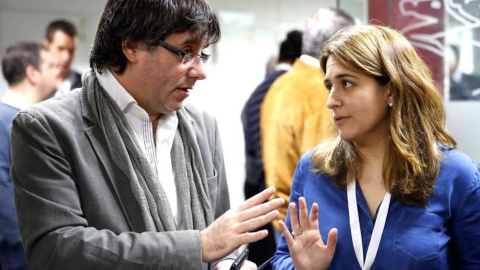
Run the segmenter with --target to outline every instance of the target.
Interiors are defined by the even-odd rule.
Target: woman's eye
[[[352,86],[353,84],[347,81],[343,81],[343,86],[346,88],[348,88]]]
[[[331,84],[329,84],[325,85],[325,86],[328,92],[331,92],[332,86]]]

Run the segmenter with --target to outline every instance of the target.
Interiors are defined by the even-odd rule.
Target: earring
[[[393,106],[393,102],[391,101],[390,100],[388,104],[391,109]]]

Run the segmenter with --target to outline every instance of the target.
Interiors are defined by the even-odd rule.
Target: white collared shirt
[[[300,60],[306,63],[315,67],[320,68],[320,64],[319,60],[309,55],[304,54],[300,56]]]
[[[279,70],[286,71],[290,71],[292,69],[292,65],[285,63],[280,63],[278,64],[274,67],[275,72],[276,71],[281,71]]]
[[[55,93],[54,92],[54,97],[57,97],[67,93],[70,92],[72,84],[74,74],[73,71],[70,71],[70,74],[68,78],[61,83],[57,85],[57,89]]]
[[[1,102],[18,109],[23,110],[30,106],[32,106],[21,96],[22,95],[17,92],[10,90],[12,89],[7,89],[7,90],[4,96],[2,97]]]
[[[72,89],[72,87],[73,82],[76,80],[76,72],[72,70],[70,70],[70,74],[68,78],[61,83],[57,85],[56,90],[55,94],[54,92],[54,97],[57,97],[67,93],[74,89]]]
[[[178,124],[178,119],[175,112],[166,115],[162,115],[158,122],[155,136],[157,144],[155,148],[155,143],[152,124],[146,111],[138,105],[134,99],[111,73],[108,69],[103,69],[101,74],[95,71],[100,84],[116,103],[122,111],[127,121],[135,133],[137,139],[147,159],[155,172],[157,172],[158,178],[164,190],[170,205],[177,227],[180,227],[182,223],[181,216],[178,212],[177,192],[172,165],[171,156],[171,152],[174,138]]]
[[[57,85],[57,89],[55,93],[54,92],[54,97],[57,97],[67,93],[71,90],[71,80],[69,79],[67,79],[61,83]]]

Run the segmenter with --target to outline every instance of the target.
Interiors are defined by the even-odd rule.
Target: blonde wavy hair
[[[445,127],[445,112],[443,101],[433,80],[429,69],[405,37],[391,28],[373,25],[357,25],[342,29],[325,43],[320,59],[322,71],[326,73],[326,62],[330,56],[334,56],[341,65],[355,72],[370,76],[382,84],[388,83],[392,84],[394,106],[389,110],[389,128],[386,151],[384,156],[382,174],[386,187],[396,199],[407,205],[415,205],[426,206],[426,201],[432,194],[435,181],[439,171],[442,154],[438,144],[455,148],[457,143],[448,133]],[[334,134],[327,140],[317,147],[312,156],[314,170],[333,177],[337,186],[345,188],[347,184],[356,178],[361,159],[353,144],[341,139],[336,128]]]

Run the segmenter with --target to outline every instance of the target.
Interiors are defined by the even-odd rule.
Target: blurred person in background
[[[275,71],[275,68],[278,63],[278,55],[276,54],[272,54],[268,59],[265,66],[265,77],[269,75]]]
[[[459,46],[453,45],[448,45],[446,54],[449,64],[450,86],[450,100],[480,100],[480,77],[476,75],[472,74],[468,74],[461,71],[460,62],[460,51]]]
[[[266,187],[276,187],[276,192],[273,198],[283,198],[285,202],[284,206],[280,208],[280,215],[273,223],[277,238],[281,237],[280,229],[278,225],[278,220],[285,220],[292,181],[296,165],[303,154],[328,136],[328,129],[331,124],[330,112],[325,105],[329,94],[325,89],[318,59],[324,42],[339,30],[344,27],[354,24],[354,20],[350,15],[339,9],[331,8],[320,8],[312,17],[307,20],[303,33],[302,44],[302,55],[294,62],[293,69],[277,79],[269,89],[261,106],[260,121],[262,154],[265,173]]]
[[[14,202],[12,182],[10,178],[11,152],[10,132],[13,118],[18,112],[49,97],[54,92],[59,71],[55,60],[49,52],[47,48],[35,43],[18,43],[7,48],[2,60],[2,71],[9,87],[0,103],[0,268],[4,270],[12,270],[29,269],[21,242]]]
[[[57,90],[54,96],[58,96],[66,93],[74,89],[82,86],[81,74],[72,69],[72,64],[74,60],[78,39],[78,34],[74,24],[66,20],[61,19],[50,22],[47,27],[43,44],[47,47],[57,60],[60,70],[60,75],[57,82]]]
[[[293,63],[301,55],[302,31],[294,30],[287,33],[285,40],[281,42],[278,57],[278,63],[270,71],[267,64],[266,76],[263,82],[254,90],[244,106],[241,117],[243,127],[245,143],[246,165],[245,164],[246,176],[244,187],[245,198],[247,199],[252,197],[265,189],[265,181],[260,142],[260,107],[265,95],[272,84],[275,80],[286,72],[291,69]],[[249,244],[248,247],[250,251],[249,255],[249,259],[259,265],[264,262],[272,256],[276,249],[273,227],[270,223],[265,226],[258,229],[260,230],[267,229],[270,233],[265,239]]]

